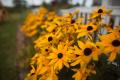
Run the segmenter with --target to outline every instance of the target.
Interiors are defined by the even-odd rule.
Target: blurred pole
[[[83,1],[83,6],[85,6],[86,0]]]

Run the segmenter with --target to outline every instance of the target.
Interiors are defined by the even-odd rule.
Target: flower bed
[[[48,11],[48,10],[44,8],[40,8],[40,9],[37,13],[33,13],[31,12],[26,19],[24,24],[21,29],[25,34],[26,36],[34,38],[33,40],[35,51],[36,49],[36,54],[32,57],[31,62],[30,64],[32,69],[31,69],[29,74],[27,75],[26,80],[39,80],[37,79],[44,80],[75,80],[87,80],[89,76],[93,75],[91,74],[96,74],[96,66],[97,66],[96,62],[99,62],[101,58],[100,57],[104,54],[107,58],[106,62],[111,62],[115,61],[117,55],[119,55],[120,51],[120,26],[116,26],[115,28],[111,28],[111,27],[108,23],[108,25],[103,21],[103,17],[106,16],[111,16],[111,11],[107,10],[103,7],[97,9],[92,12],[89,18],[89,22],[87,24],[83,24],[82,22],[83,18],[78,16],[79,11],[77,11],[73,13],[68,13],[62,16],[58,15],[53,11]],[[103,29],[106,30],[106,34],[101,32]],[[67,74],[67,77],[62,75]]]

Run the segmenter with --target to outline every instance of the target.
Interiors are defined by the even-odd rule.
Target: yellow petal
[[[54,70],[58,70],[58,67],[59,61],[57,61],[54,66]]]
[[[63,47],[60,43],[58,46],[59,51],[60,50],[64,48]]]
[[[74,66],[80,63],[81,62],[80,58],[79,60],[77,60],[70,65],[73,66]]]
[[[31,73],[35,73],[35,69],[33,65],[31,65],[32,68]]]
[[[40,74],[44,74],[47,70],[46,66],[45,68],[44,66],[39,73]]]
[[[85,44],[81,41],[78,41],[78,44],[81,49],[84,49]]]
[[[39,73],[43,66],[41,65],[40,64],[38,68],[37,66],[36,74],[40,74]]]
[[[56,26],[51,25],[51,26],[47,28],[47,31],[51,32]]]
[[[111,62],[114,61],[116,57],[117,53],[113,52],[109,55],[111,56],[107,59]]]
[[[57,59],[54,59],[50,61],[49,65],[53,65],[56,61],[57,63]]]
[[[69,64],[67,62],[63,62],[64,65],[69,68]]]
[[[85,36],[87,33],[86,32],[82,32],[78,34],[77,37],[78,38]]]
[[[82,78],[82,74],[79,72],[78,72],[71,77],[75,78],[75,80],[81,80]]]
[[[114,49],[111,47],[108,47],[104,48],[104,52],[103,50],[104,54],[109,54],[109,52],[110,52]]]
[[[63,66],[63,64],[61,60],[59,62],[59,67],[58,65],[59,69],[60,70],[61,70]]]
[[[60,33],[55,37],[58,39],[64,34]]]
[[[37,80],[37,75],[32,75],[34,76],[31,76],[29,80]]]
[[[93,54],[92,57],[93,55],[93,60],[98,61],[98,55],[99,51],[98,53],[93,53]]]
[[[50,53],[50,55],[46,58],[48,59],[52,59],[56,58],[56,57],[55,53]]]
[[[57,51],[57,49],[53,47],[52,46],[52,51],[58,52]]]

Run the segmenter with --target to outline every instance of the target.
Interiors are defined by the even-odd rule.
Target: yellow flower
[[[63,22],[62,18],[63,19],[61,16],[57,16],[53,19],[53,23],[57,24],[58,26],[62,26]]]
[[[55,35],[51,33],[52,34],[46,34],[42,36],[41,35],[38,39],[34,41],[35,44],[35,48],[39,48],[47,46],[49,46],[56,43],[58,39],[62,36],[61,34],[57,34]]]
[[[96,71],[94,69],[95,66],[91,65],[88,65],[88,66],[81,69],[81,68],[73,71],[77,72],[71,77],[75,78],[75,80],[86,80],[88,76],[90,76],[92,74],[96,74]]]
[[[53,19],[57,16],[55,12],[53,11],[49,12],[48,15],[47,20],[49,21],[53,21]]]
[[[98,17],[103,16],[107,14],[107,12],[105,8],[106,7],[101,7],[103,8],[100,8],[96,10],[91,13],[90,19],[93,19]]]
[[[35,70],[34,66],[30,66],[32,67],[32,69],[28,75],[27,73],[27,78],[26,76],[25,80],[37,80],[37,75],[35,74]]]
[[[45,23],[45,19],[46,11],[44,8],[41,8],[39,13],[41,14],[37,14],[30,12],[30,13],[27,17],[25,21],[23,26],[21,27],[21,31],[24,32],[25,35],[29,37],[33,37],[34,36],[38,33],[38,29],[39,29],[41,25]]]
[[[75,65],[80,64],[82,68],[83,67],[86,66],[91,60],[96,60],[97,61],[98,60],[98,57],[100,55],[100,51],[99,48],[96,47],[96,45],[93,43],[89,41],[87,41],[84,43],[82,41],[80,41],[78,43],[79,48],[75,46],[75,52],[74,52],[77,55],[78,55],[77,57],[73,63],[71,63],[71,66],[75,66]],[[80,48],[80,49],[79,49]]]
[[[38,31],[36,30],[34,30],[28,33],[27,31],[26,36],[30,37],[34,37],[33,36],[38,33]]]
[[[120,26],[118,26],[114,29],[108,28],[108,32],[118,35],[120,38]]]
[[[48,23],[44,25],[47,25],[46,29],[48,32],[52,32],[58,25],[52,22],[48,22]]]
[[[77,30],[78,36],[77,34],[77,38],[78,38],[89,35],[90,34],[97,30],[97,25],[92,24],[94,23],[90,23],[86,25],[81,25],[80,29]]]
[[[47,8],[43,7],[40,7],[37,13],[39,13],[36,15],[43,16],[48,12]]]
[[[78,17],[75,22],[75,24],[73,24],[76,29],[78,29],[82,22],[83,18],[79,17]]]
[[[55,80],[53,79],[57,80],[56,73],[56,71],[54,71],[53,66],[48,65],[49,61],[46,57],[47,56],[45,56],[41,54],[37,53],[37,55],[35,55],[32,59],[32,61],[35,61],[31,63],[31,66],[32,68],[30,72],[27,76],[26,80],[37,80],[38,78],[48,80]],[[42,77],[38,77],[41,76],[42,75]]]
[[[108,55],[110,53],[111,51],[111,53],[108,60],[110,61],[114,61],[116,57],[117,53],[119,53],[120,51],[120,36],[119,38],[118,34],[111,33],[109,34],[103,35],[100,37],[101,41],[101,44],[104,45],[105,49],[104,47],[104,53]]]
[[[40,77],[41,80],[58,80],[58,78],[56,74],[56,72],[53,67],[49,67],[51,68],[49,72],[45,74]]]
[[[28,23],[24,24],[21,29],[21,31],[25,33],[26,36],[31,37],[38,33],[37,27],[38,29],[38,24],[33,20],[35,19],[31,20],[30,23],[28,20]]]
[[[36,56],[32,58],[32,63],[31,64],[33,68],[35,74],[37,75],[41,75],[48,71],[49,69],[49,64],[48,66],[49,60],[46,58],[47,57],[42,54],[38,53],[37,54]],[[35,66],[34,67],[34,65],[35,65]]]
[[[68,51],[68,46],[65,46],[61,44],[59,44],[57,48],[57,49],[53,47],[52,50],[54,51],[51,53],[50,54],[47,58],[51,60],[49,64],[52,66],[54,66],[54,70],[61,70],[65,64],[66,67],[69,67],[68,61],[69,63],[70,59],[69,56],[70,58],[70,53],[68,53],[67,49]]]

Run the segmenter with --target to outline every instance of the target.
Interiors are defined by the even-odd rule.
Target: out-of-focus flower
[[[114,34],[114,32],[109,34],[103,35],[100,37],[101,41],[101,44],[104,45],[105,48],[104,51],[105,54],[109,55],[110,52],[109,60],[108,58],[109,61],[114,61],[116,57],[117,53],[119,53],[120,51],[120,36],[118,34]]]
[[[97,25],[92,24],[94,23],[90,23],[86,25],[82,25],[81,24],[80,29],[77,30],[78,34],[77,38],[78,38],[89,35],[95,31],[96,31],[98,27],[97,26]]]

